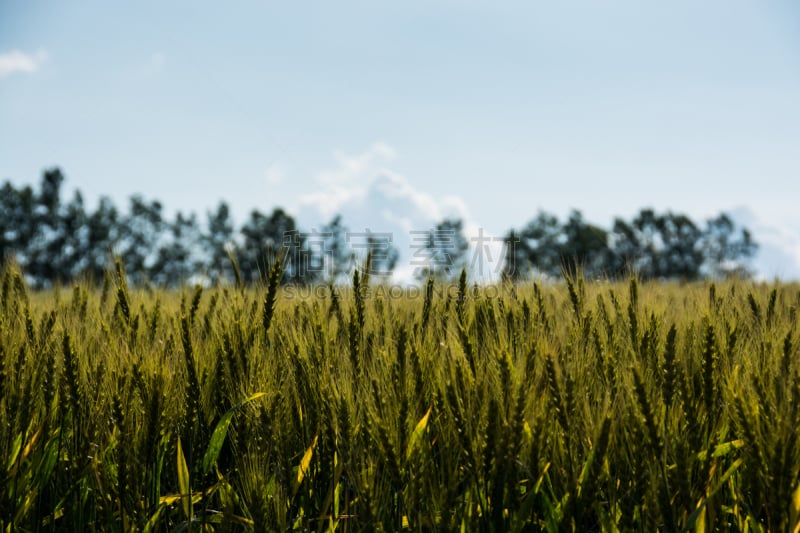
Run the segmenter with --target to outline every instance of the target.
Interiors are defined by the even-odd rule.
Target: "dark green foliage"
[[[119,254],[133,286],[140,287],[150,284],[173,288],[202,280],[211,285],[232,283],[251,286],[262,282],[277,258],[285,264],[281,284],[306,285],[344,282],[356,262],[372,257],[366,276],[374,274],[384,278],[393,272],[400,257],[392,234],[371,232],[350,233],[338,214],[320,230],[301,231],[293,217],[279,206],[267,214],[255,208],[240,229],[234,227],[229,206],[223,201],[200,222],[195,213],[176,213],[173,219],[167,218],[161,202],[134,195],[125,213],[103,196],[94,210],[86,205],[79,190],[68,202],[60,196],[65,177],[57,167],[44,172],[39,187],[16,188],[8,181],[0,189],[0,261],[14,260],[37,289],[84,279],[100,284],[112,253]],[[634,272],[643,280],[748,277],[747,262],[758,249],[750,234],[723,213],[701,225],[678,213],[658,213],[645,208],[629,222],[617,218],[610,230],[588,223],[579,211],[572,211],[565,222],[542,211],[521,230],[511,229],[503,240],[502,279],[512,281],[525,280],[530,274],[558,279],[563,272],[572,277],[580,272],[589,279],[620,279]],[[414,231],[411,235],[415,250],[410,259],[419,279],[453,280],[467,263],[469,252],[474,261],[484,256],[488,236],[464,236],[462,219],[443,219],[428,231]],[[481,277],[483,265],[473,265]],[[469,241],[476,242],[473,252],[469,251]]]
[[[650,209],[644,209],[630,222],[617,218],[610,232],[586,222],[579,211],[573,211],[565,223],[561,224],[555,216],[542,212],[523,229],[508,233],[507,242],[520,242],[506,248],[506,276],[517,280],[530,270],[547,276],[558,277],[563,270],[570,274],[580,271],[590,278],[621,278],[634,271],[641,279],[670,279],[695,280],[703,277],[722,278],[734,275],[747,277],[746,261],[755,253],[757,247],[748,231],[744,228],[736,235],[737,228],[725,213],[707,221],[705,229],[700,227],[685,215],[670,212],[659,214]]]
[[[426,232],[413,232],[412,237],[412,247],[416,250],[411,260],[411,265],[418,265],[415,275],[419,280],[434,278],[438,280],[451,280],[466,267],[467,254],[469,243],[463,233],[463,221],[459,219],[445,219]],[[482,242],[477,245],[482,246]]]

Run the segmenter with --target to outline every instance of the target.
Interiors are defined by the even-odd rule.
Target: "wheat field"
[[[800,286],[743,281],[685,284],[588,282],[577,276],[558,282],[479,287],[462,280],[452,285],[431,282],[413,293],[385,289],[357,273],[349,287],[321,287],[305,297],[280,286],[278,265],[259,287],[187,288],[181,291],[131,289],[119,264],[97,288],[87,282],[42,292],[30,291],[14,265],[2,270],[0,322],[0,528],[8,531],[800,531],[800,492],[797,429],[800,425],[800,387],[796,323]]]

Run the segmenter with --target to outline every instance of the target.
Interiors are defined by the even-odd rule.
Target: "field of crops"
[[[279,286],[276,270],[260,288],[222,287],[171,292],[128,288],[120,268],[110,271],[101,290],[84,284],[37,293],[28,290],[19,272],[10,266],[2,272],[0,323],[0,525],[3,531],[577,531],[798,531],[800,520],[799,452],[800,402],[797,318],[800,287],[735,281],[689,285],[585,282],[580,278],[559,282],[487,287],[433,283],[403,295],[356,275],[350,288],[322,288],[307,296]]]

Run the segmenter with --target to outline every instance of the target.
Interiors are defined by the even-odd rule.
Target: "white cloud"
[[[737,207],[728,212],[737,224],[749,229],[759,247],[752,263],[758,279],[767,280],[778,278],[785,280],[800,280],[800,234],[796,220],[776,222],[748,207]]]
[[[151,68],[155,71],[160,71],[165,67],[166,63],[166,56],[161,52],[156,52],[151,55],[150,60],[150,64]]]
[[[500,260],[501,243],[492,240],[493,234],[473,220],[464,200],[458,196],[436,197],[417,187],[406,176],[387,167],[397,157],[393,148],[385,143],[375,143],[365,152],[353,155],[338,152],[333,155],[337,163],[334,168],[321,171],[317,176],[318,191],[302,196],[299,201],[299,208],[294,210],[301,227],[318,227],[329,220],[336,214],[341,214],[345,224],[353,231],[389,232],[401,256],[395,271],[395,281],[412,281],[415,267],[411,260],[415,249],[412,245],[412,231],[426,231],[445,218],[462,219],[463,233],[470,243],[469,260],[474,256],[477,243],[470,240],[482,233],[485,238],[479,255],[482,262],[473,264],[472,273],[474,278],[490,279],[494,277],[494,270]]]
[[[16,73],[31,73],[36,72],[47,59],[47,52],[41,49],[34,54],[25,53],[19,50],[13,50],[9,52],[0,53],[0,78],[6,77]]]
[[[285,182],[286,178],[286,170],[280,163],[274,163],[269,166],[265,172],[265,177],[268,184],[275,186],[279,185]]]
[[[134,68],[138,71],[132,75],[148,78],[155,76],[164,71],[167,63],[167,58],[165,54],[159,50],[153,53],[137,67]]]
[[[335,152],[334,157],[337,163],[336,168],[323,170],[317,174],[318,191],[300,197],[300,208],[313,209],[326,218],[338,213],[346,204],[362,204],[367,194],[367,188],[376,174],[380,172],[382,161],[386,161],[393,156],[393,150],[382,143],[376,143],[362,154],[350,155],[340,152]]]
[[[391,147],[382,142],[375,142],[366,152],[355,155],[349,155],[339,151],[333,153],[338,166],[337,168],[321,171],[318,175],[317,181],[323,186],[339,189],[357,185],[370,179],[370,173],[379,168],[382,161],[391,161],[395,156],[395,152]]]
[[[338,151],[334,155],[338,167],[321,171],[317,177],[319,191],[300,197],[300,209],[316,211],[324,217],[329,217],[343,210],[356,208],[373,216],[376,224],[382,220],[394,222],[402,221],[406,228],[410,222],[423,220],[436,222],[448,216],[466,219],[470,215],[462,198],[454,196],[437,199],[429,194],[414,187],[406,177],[386,167],[387,163],[395,158],[395,150],[390,146],[379,141],[362,154],[350,155]]]

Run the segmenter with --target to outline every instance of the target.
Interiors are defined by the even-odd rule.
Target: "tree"
[[[643,279],[671,279],[694,280],[710,273],[716,276],[732,272],[747,274],[742,262],[753,255],[756,247],[746,229],[735,239],[732,221],[724,214],[710,221],[704,232],[686,215],[669,212],[660,214],[651,209],[643,209],[629,222],[616,217],[610,232],[585,222],[579,211],[573,211],[565,224],[560,225],[556,217],[542,212],[520,232],[512,231],[507,238],[519,237],[520,241],[514,249],[506,250],[504,276],[509,279],[519,279],[527,267],[551,276],[558,276],[563,268],[570,274],[580,271],[591,277],[605,275],[614,278],[633,272]]]
[[[613,277],[620,277],[631,271],[635,271],[638,267],[637,263],[642,255],[641,244],[635,227],[624,220],[620,218],[615,218],[612,229],[609,236],[611,255],[609,259],[609,275]]]
[[[34,217],[36,198],[33,190],[30,185],[18,190],[9,182],[5,182],[0,192],[0,261],[8,260],[15,256],[20,263],[24,265],[27,259],[26,254],[27,248],[34,238],[36,231],[36,223]]]
[[[269,217],[257,210],[253,210],[248,221],[240,230],[243,237],[243,246],[239,253],[239,262],[244,282],[252,283],[268,273],[275,261],[280,259],[284,267],[283,283],[303,283],[304,270],[303,263],[308,257],[308,253],[303,249],[304,235],[298,231],[294,219],[281,208],[275,208]]]
[[[185,216],[179,211],[174,222],[166,224],[169,237],[159,246],[155,262],[150,268],[150,279],[161,286],[176,287],[187,282],[192,275],[199,273],[203,264],[197,259],[196,254],[201,238],[196,216],[192,214]]]
[[[644,209],[633,219],[632,224],[636,237],[636,241],[638,245],[636,261],[635,265],[637,274],[644,279],[651,279],[657,276],[656,255],[656,251],[658,247],[657,237],[658,231],[657,217],[655,213],[652,209]]]
[[[502,271],[502,278],[508,281],[515,282],[524,279],[529,275],[531,268],[530,257],[531,251],[527,244],[521,238],[519,233],[512,228],[506,235],[504,239],[505,244]]]
[[[335,283],[348,278],[355,259],[353,251],[347,245],[347,239],[348,229],[342,222],[342,216],[338,214],[326,225],[322,227],[321,233],[324,237],[324,241],[322,255],[319,259],[324,262],[324,271],[331,279]]]
[[[39,288],[84,275],[99,282],[113,252],[121,256],[133,284],[140,285],[149,279],[172,287],[203,271],[215,282],[230,278],[229,251],[237,257],[244,282],[252,283],[262,278],[280,257],[284,268],[283,283],[317,283],[328,277],[334,282],[344,281],[355,263],[371,257],[369,274],[389,277],[396,267],[399,255],[390,233],[349,232],[338,214],[319,232],[301,233],[291,215],[276,207],[268,216],[255,209],[240,230],[240,244],[226,202],[207,214],[207,231],[201,232],[195,214],[178,213],[174,222],[164,220],[162,204],[133,195],[127,214],[121,215],[108,197],[102,197],[95,211],[88,211],[79,190],[66,204],[60,199],[64,176],[59,168],[45,170],[38,190],[28,186],[17,189],[7,181],[0,189],[0,260],[16,260],[32,283]],[[553,277],[580,271],[591,277],[602,275],[618,277],[633,271],[643,279],[697,279],[703,277],[749,276],[748,262],[758,248],[747,228],[737,228],[732,219],[723,213],[707,221],[703,229],[684,214],[643,209],[630,221],[616,218],[610,231],[586,222],[579,210],[572,211],[564,225],[553,215],[541,211],[522,230],[512,230],[506,235],[502,266],[504,279],[519,280],[530,272]],[[461,219],[445,219],[426,232],[418,232],[412,265],[419,266],[417,277],[453,277],[466,263],[467,244]],[[484,251],[483,239],[479,241],[477,257]]]
[[[706,273],[711,277],[721,278],[733,275],[748,277],[750,273],[746,262],[755,255],[758,247],[748,230],[744,228],[740,229],[738,233],[733,221],[726,213],[722,213],[716,217],[708,220],[701,237],[701,243],[704,261],[703,266]]]
[[[703,262],[703,253],[699,245],[701,236],[701,232],[694,223],[686,215],[669,213],[659,216],[657,222],[661,245],[656,258],[656,277],[671,278],[677,278],[685,280],[697,280],[700,276],[700,269]]]
[[[701,230],[687,215],[672,213],[658,214],[650,209],[643,209],[630,224],[618,219],[614,223],[611,238],[615,270],[621,274],[626,266],[632,268],[642,279],[672,279],[695,280],[704,276],[719,277],[732,274],[749,275],[744,262],[755,253],[756,247],[748,231],[743,229],[737,238],[734,224],[728,216],[723,213],[707,222],[706,230]]]
[[[540,211],[535,219],[529,222],[520,233],[520,250],[527,252],[527,263],[537,272],[555,277],[560,276],[562,267],[561,249],[565,239],[558,219],[553,215]]]
[[[437,224],[434,228],[424,232],[413,232],[416,236],[417,243],[411,246],[416,249],[411,264],[417,266],[415,270],[415,277],[422,280],[432,277],[440,279],[451,279],[460,274],[466,263],[466,256],[469,246],[467,239],[463,235],[463,222],[459,219],[445,219]]]
[[[665,238],[670,240],[673,248],[682,246],[674,240],[678,235],[662,235],[665,230],[668,234],[671,227],[663,215],[659,215],[652,209],[642,209],[630,223],[624,221],[620,219],[615,220],[610,238],[612,254],[611,265],[611,270],[618,275],[624,274],[626,270],[634,271],[641,279],[665,278],[672,277],[668,259],[670,254],[665,252]]]
[[[385,278],[390,276],[396,267],[399,257],[399,253],[396,247],[392,243],[392,238],[381,235],[370,235],[367,240],[368,252],[371,256],[371,266],[369,274],[372,275]]]
[[[98,283],[102,279],[115,245],[120,237],[120,227],[119,214],[116,207],[108,197],[104,196],[100,198],[97,208],[88,217],[86,225],[87,229],[86,236],[86,253],[84,271],[88,277]]]
[[[396,267],[399,256],[397,248],[392,244],[393,236],[391,232],[373,232],[366,228],[363,232],[355,232],[351,231],[346,233],[346,242],[350,247],[351,251],[352,264],[363,273],[385,278],[390,276]]]
[[[214,212],[207,212],[207,232],[202,238],[207,247],[208,274],[213,283],[223,282],[232,279],[231,265],[228,255],[229,248],[232,252],[234,245],[234,226],[230,214],[230,210],[227,202],[221,201]]]
[[[62,226],[60,190],[65,177],[58,168],[46,170],[42,177],[39,193],[35,197],[33,217],[34,232],[31,239],[27,244],[27,258],[26,271],[32,277],[34,284],[39,287],[45,286],[56,280],[68,281],[69,275],[64,270],[62,254],[66,237]]]
[[[642,209],[630,224],[620,219],[615,220],[611,238],[613,256],[612,263],[612,271],[619,275],[630,269],[643,279],[675,279],[694,280],[700,276],[700,267],[703,261],[703,254],[699,246],[700,232],[696,225],[686,215],[673,213],[657,214],[653,209]]]
[[[82,274],[88,265],[89,248],[88,235],[89,230],[88,223],[88,216],[80,190],[75,192],[73,198],[64,208],[57,225],[60,236],[59,249],[56,256],[58,260],[57,268],[60,273],[60,277],[65,280],[72,279]]]
[[[608,268],[610,264],[612,255],[608,243],[608,232],[601,228],[585,222],[580,211],[573,210],[568,220],[562,228],[565,239],[559,250],[563,267],[571,275],[575,276],[579,270],[589,277],[595,277],[608,274]]]
[[[119,248],[118,252],[125,266],[127,272],[134,284],[143,284],[151,267],[155,261],[158,246],[165,228],[162,212],[162,205],[159,201],[146,202],[139,194],[130,198],[129,212],[123,219],[120,231]]]

